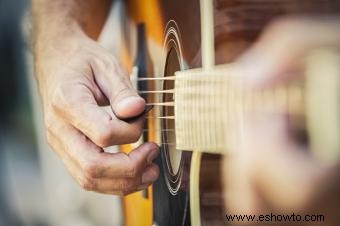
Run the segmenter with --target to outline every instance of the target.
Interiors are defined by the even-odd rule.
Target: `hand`
[[[333,163],[320,161],[305,147],[300,146],[292,139],[285,112],[275,115],[250,115],[244,123],[244,144],[235,151],[235,156],[225,158],[224,162],[225,184],[225,191],[228,195],[225,201],[230,214],[290,214],[294,212],[298,214],[323,214],[326,222],[317,222],[323,225],[336,225],[340,220],[338,214],[333,211],[339,208],[339,194],[340,185],[339,162]],[[301,74],[307,55],[320,48],[340,49],[340,18],[321,19],[297,18],[286,18],[275,22],[268,27],[260,38],[251,49],[244,54],[235,64],[244,74],[244,80],[251,89],[264,89],[280,83],[284,83],[295,78],[291,75]]]
[[[84,189],[103,193],[124,195],[145,188],[157,179],[159,172],[157,165],[152,163],[159,152],[158,145],[151,143],[144,143],[129,154],[119,153],[112,154],[103,152],[103,148],[108,146],[135,142],[140,137],[144,121],[143,117],[136,121],[129,123],[121,120],[139,115],[145,110],[145,102],[131,86],[128,75],[116,58],[104,49],[100,45],[83,34],[72,34],[66,37],[52,39],[36,46],[36,72],[40,91],[43,101],[44,113],[47,137],[49,143],[58,154],[71,174]],[[110,105],[114,114],[110,114],[101,108],[102,105]]]

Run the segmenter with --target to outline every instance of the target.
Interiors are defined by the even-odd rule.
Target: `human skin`
[[[340,218],[336,211],[339,207],[340,199],[339,192],[340,186],[339,161],[324,161],[317,158],[306,146],[298,145],[291,135],[285,111],[277,114],[252,114],[245,118],[243,144],[236,148],[233,157],[225,157],[224,164],[225,191],[228,197],[225,201],[229,214],[301,214],[321,214],[325,216],[325,222],[313,222],[313,225],[338,225]],[[326,18],[292,17],[279,19],[268,26],[252,48],[237,60],[235,65],[243,74],[242,78],[245,82],[245,87],[254,90],[269,89],[277,85],[282,85],[297,78],[296,75],[301,75],[307,58],[311,54],[320,49],[326,49],[340,53],[340,17],[330,17]],[[300,225],[311,225],[310,222],[296,222]],[[262,222],[271,225],[275,224],[280,222]],[[242,224],[253,225],[247,221]],[[281,222],[283,225],[290,225],[286,222]]]
[[[138,190],[144,189],[158,178],[159,168],[153,161],[159,153],[159,147],[153,143],[144,143],[128,154],[122,153],[107,153],[102,149],[108,146],[131,143],[137,141],[141,135],[144,117],[129,123],[123,120],[140,115],[145,110],[145,102],[132,87],[128,74],[117,58],[99,45],[96,41],[104,24],[110,8],[111,0],[32,0],[33,20],[33,41],[35,61],[35,72],[43,105],[47,141],[64,163],[70,173],[84,189],[107,194],[125,195]],[[114,114],[109,114],[100,107],[110,105]]]

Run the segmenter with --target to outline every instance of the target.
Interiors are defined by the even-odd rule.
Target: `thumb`
[[[126,87],[117,90],[117,92],[113,91],[112,99],[111,97],[110,101],[112,108],[112,109],[116,116],[121,119],[126,119],[134,117],[140,115],[145,109],[145,100],[136,94],[136,92],[131,88],[126,86]],[[121,87],[125,84],[119,84]]]
[[[123,119],[134,117],[140,115],[144,111],[145,107],[145,100],[138,95],[136,91],[133,87],[131,83],[127,72],[119,62],[113,57],[111,57],[111,62],[105,66],[101,66],[101,62],[96,62],[92,66],[95,78],[98,85],[109,101],[111,106],[112,110],[118,118]]]

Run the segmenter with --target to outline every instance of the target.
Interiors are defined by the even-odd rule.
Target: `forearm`
[[[38,44],[51,40],[66,37],[75,34],[83,34],[93,39],[97,39],[104,24],[108,14],[112,0],[32,0],[33,22],[33,44],[36,49]]]
[[[44,100],[48,90],[42,88],[55,79],[55,72],[61,65],[65,65],[75,54],[81,48],[96,48],[91,39],[95,39],[98,37],[107,17],[110,7],[111,0],[32,0],[33,25],[32,40],[35,63],[35,74],[40,90],[40,94]],[[77,59],[83,55],[79,53]]]

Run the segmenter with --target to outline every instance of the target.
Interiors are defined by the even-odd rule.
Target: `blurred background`
[[[30,47],[30,1],[24,0],[0,0],[0,110],[0,226],[16,226],[27,225],[36,226],[59,225],[65,226],[122,225],[122,217],[119,198],[91,193],[83,191],[71,178],[66,171],[61,162],[46,143],[43,128],[43,118],[40,103],[33,73],[32,54]],[[113,17],[120,14],[115,12],[114,8],[119,9],[119,0],[114,5],[106,27],[109,27]],[[103,46],[110,35],[110,30],[106,28],[102,35]],[[110,40],[105,43],[110,46]]]

